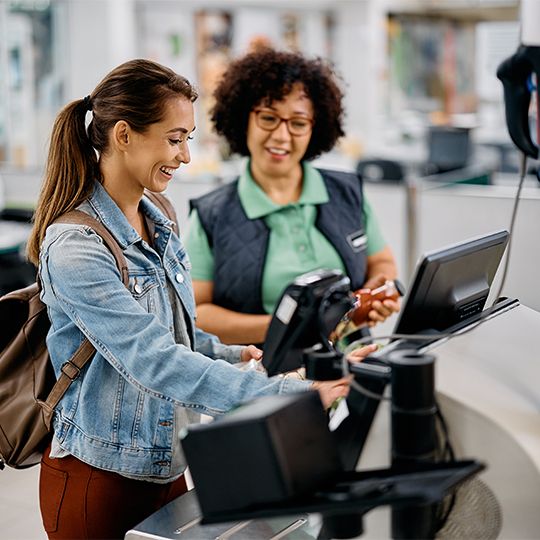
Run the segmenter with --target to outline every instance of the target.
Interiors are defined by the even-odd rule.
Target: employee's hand
[[[253,345],[247,345],[241,352],[241,362],[247,362],[253,359],[256,360],[260,360],[262,357],[263,351]]]
[[[373,301],[371,309],[368,314],[368,326],[372,327],[377,324],[383,322],[394,313],[398,312],[400,308],[400,304],[399,300],[386,299],[382,301],[377,300]],[[364,283],[363,288],[375,289],[383,285],[389,278],[383,274],[379,274],[372,277]]]
[[[390,279],[387,275],[383,274],[376,274],[368,279],[361,287],[363,289],[375,289],[383,285]]]
[[[377,324],[383,322],[394,313],[398,312],[400,308],[400,303],[397,301],[388,299],[383,301],[374,301],[372,304],[372,308],[368,314],[368,327],[372,327]]]

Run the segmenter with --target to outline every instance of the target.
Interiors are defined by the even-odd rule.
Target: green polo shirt
[[[328,240],[315,226],[317,210],[316,205],[328,202],[328,194],[321,174],[308,163],[303,163],[303,189],[299,200],[293,204],[279,205],[274,203],[256,183],[251,176],[248,163],[238,182],[238,192],[241,203],[249,219],[263,218],[270,231],[269,242],[262,282],[262,295],[263,307],[267,313],[272,313],[285,287],[300,275],[313,270],[323,268],[338,269],[345,273],[345,266],[339,254]],[[192,276],[194,280],[214,281],[214,257],[197,212],[190,213],[187,234],[183,239],[192,264]],[[376,219],[364,195],[363,211],[367,237],[367,256],[376,253],[385,247],[385,242]]]

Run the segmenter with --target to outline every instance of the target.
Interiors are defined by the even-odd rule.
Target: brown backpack
[[[39,463],[43,451],[51,439],[51,423],[54,410],[72,382],[95,353],[95,349],[86,338],[71,358],[62,365],[60,378],[56,379],[46,346],[46,338],[50,325],[46,307],[40,300],[40,287],[39,282],[22,289],[10,292],[0,298],[0,393],[0,470],[6,465],[16,468],[26,468]],[[116,259],[124,285],[128,285],[128,272],[127,263],[115,239],[102,224],[84,212],[74,210],[63,215],[55,222],[86,225],[99,234]],[[176,216],[170,202],[162,196],[146,192],[147,196],[171,219],[176,222]]]

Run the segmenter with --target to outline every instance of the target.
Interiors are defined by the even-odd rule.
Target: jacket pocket
[[[40,473],[40,507],[44,528],[47,533],[52,533],[57,531],[58,525],[58,519],[60,512],[68,478],[67,472],[57,470],[42,462]]]
[[[131,275],[129,281],[129,290],[136,301],[148,312],[156,312],[156,305],[157,299],[156,299],[158,284],[157,278],[154,274],[148,275],[141,275]]]

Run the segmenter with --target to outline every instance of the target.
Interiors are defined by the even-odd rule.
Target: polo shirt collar
[[[248,161],[245,168],[238,181],[238,193],[240,201],[248,219],[259,219],[280,210],[285,205],[278,205],[271,200],[262,189],[254,180],[250,172],[250,162]],[[303,162],[303,184],[301,196],[295,205],[314,205],[328,203],[329,197],[322,176],[318,170],[313,167],[310,163]]]

